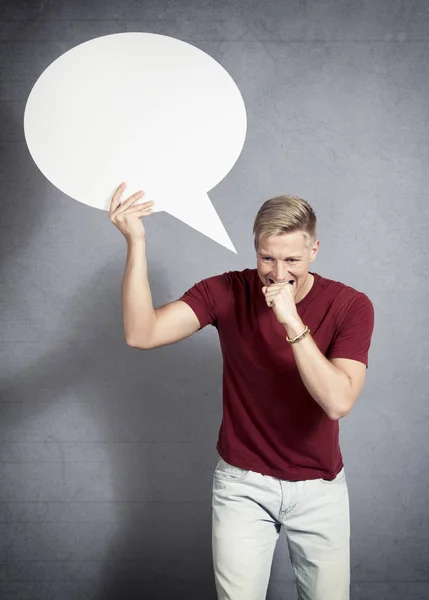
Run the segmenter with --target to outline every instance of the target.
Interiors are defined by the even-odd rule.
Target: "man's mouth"
[[[268,278],[269,281],[271,285],[276,283],[272,278]],[[294,280],[288,280],[290,281],[284,282],[285,283],[294,284]]]

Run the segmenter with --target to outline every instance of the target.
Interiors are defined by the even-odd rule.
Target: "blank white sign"
[[[245,140],[247,122],[244,101],[233,79],[219,63],[200,49],[175,38],[156,34],[135,32],[110,35],[90,40],[73,48],[55,60],[41,75],[30,92],[24,113],[24,132],[29,151],[37,166],[53,185],[76,201],[108,211],[112,192],[123,181],[127,182],[126,197],[141,188],[147,193],[141,201],[155,200],[154,211],[164,210],[232,251],[236,251],[207,194],[216,185],[227,175],[239,157]]]

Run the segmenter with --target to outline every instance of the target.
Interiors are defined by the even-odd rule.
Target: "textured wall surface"
[[[352,600],[423,600],[429,598],[428,445],[428,307],[429,7],[424,0],[299,1],[133,0],[22,1],[2,0],[0,28],[0,171],[1,209],[0,596],[3,600],[173,600],[215,599],[211,557],[211,478],[217,459],[215,447],[221,416],[221,356],[216,330],[210,327],[177,344],[147,352],[127,347],[123,336],[120,293],[127,245],[104,213],[69,199],[50,184],[34,165],[23,138],[23,112],[29,92],[42,71],[63,52],[94,37],[125,31],[159,32],[193,43],[217,59],[231,74],[242,92],[248,111],[248,135],[242,154],[233,170],[210,194],[239,255],[234,254],[163,212],[146,219],[150,280],[155,307],[176,299],[196,281],[221,272],[256,266],[252,242],[253,219],[264,199],[283,193],[299,194],[310,202],[318,215],[321,250],[312,270],[365,292],[375,304],[376,321],[366,386],[352,413],[339,424],[350,493],[352,522]],[[297,596],[283,534],[275,552],[268,600],[293,600]]]

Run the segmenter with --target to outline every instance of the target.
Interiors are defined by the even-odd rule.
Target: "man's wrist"
[[[143,237],[126,238],[126,240],[128,247],[139,247],[144,246],[146,242],[145,237],[141,236]]]
[[[297,316],[293,318],[284,325],[287,336],[292,339],[299,335],[303,333],[305,326],[298,314]]]

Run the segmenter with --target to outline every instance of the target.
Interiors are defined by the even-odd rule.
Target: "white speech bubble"
[[[164,210],[232,251],[236,251],[207,194],[218,183],[227,175],[239,157],[245,140],[247,122],[244,101],[233,79],[219,63],[200,49],[175,38],[156,34],[134,32],[110,35],[90,40],[73,48],[51,63],[34,84],[27,101],[24,116],[24,132],[29,151],[37,166],[52,184],[72,198],[93,207],[108,210],[112,193],[122,180],[127,182],[125,198],[141,188],[147,193],[141,201],[155,200],[154,211]]]

